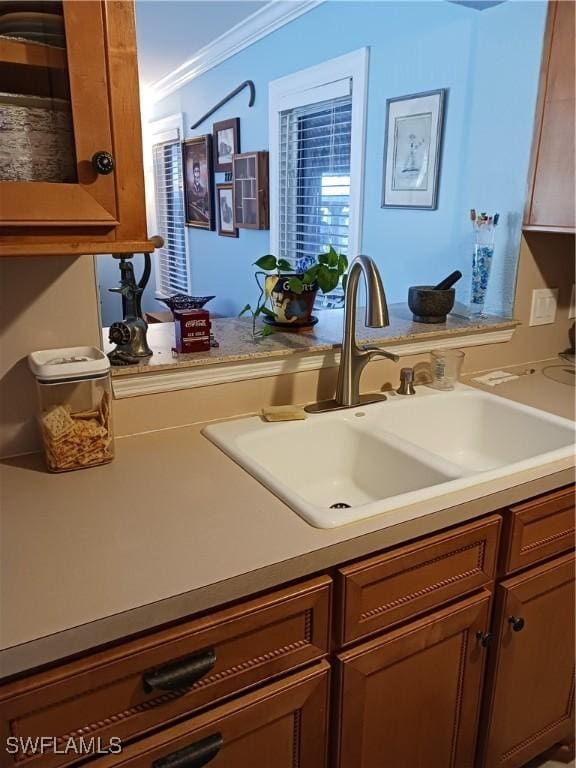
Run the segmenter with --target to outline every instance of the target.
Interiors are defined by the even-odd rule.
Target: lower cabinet
[[[323,661],[310,668],[231,701],[208,712],[189,719],[125,748],[120,755],[102,758],[95,764],[100,768],[197,768],[209,764],[211,768],[326,768],[327,750],[329,663]]]
[[[574,597],[574,554],[568,554],[502,582],[497,588],[494,627],[497,639],[492,649],[485,704],[485,729],[484,748],[478,764],[484,768],[517,768],[555,744],[573,738],[574,698]]]
[[[381,768],[385,765],[397,768],[472,768],[473,764],[486,650],[481,639],[488,630],[491,595],[486,590],[449,607],[338,655],[339,697],[338,701],[340,726],[339,743],[335,764],[340,768]]]

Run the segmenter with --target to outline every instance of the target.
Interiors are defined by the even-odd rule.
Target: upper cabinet
[[[137,58],[133,3],[125,0],[41,1],[24,5],[11,1],[0,4],[0,140],[0,255],[35,255],[153,251],[154,243],[148,239],[146,227]]]
[[[533,144],[529,192],[524,221],[524,229],[529,230],[576,232],[576,218],[574,201],[575,159],[575,79],[574,67],[575,45],[575,3],[571,0],[567,2],[556,0],[549,4],[548,17],[540,82],[540,89]]]

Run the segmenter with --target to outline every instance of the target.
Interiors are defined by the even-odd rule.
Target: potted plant
[[[342,277],[342,285],[345,289],[347,262],[345,255],[336,252],[331,246],[329,251],[318,255],[315,263],[303,273],[294,273],[291,263],[284,259],[277,259],[273,254],[268,254],[258,259],[254,264],[258,269],[255,273],[255,279],[260,292],[256,306],[248,304],[241,310],[239,317],[250,312],[253,320],[253,336],[267,336],[281,328],[297,328],[308,327],[313,324],[312,312],[318,288],[325,294],[334,290]],[[256,331],[256,320],[259,315],[263,315],[266,323],[260,330]]]

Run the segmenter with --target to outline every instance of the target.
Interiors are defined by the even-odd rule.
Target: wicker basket
[[[19,181],[75,182],[76,178],[74,144],[70,104],[67,100],[21,95],[0,93],[0,180]]]

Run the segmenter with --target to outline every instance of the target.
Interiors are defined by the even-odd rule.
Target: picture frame
[[[213,124],[214,169],[217,172],[232,172],[232,155],[240,153],[240,118],[233,118],[231,119],[219,122]]]
[[[437,208],[443,137],[443,129],[447,89],[446,88],[387,99],[386,108],[382,203],[381,208],[427,209],[432,210]]]
[[[182,144],[182,151],[184,186],[185,220],[186,226],[214,231],[213,180],[213,167],[212,138],[211,134],[207,134],[185,140]]]
[[[238,229],[234,225],[234,218],[233,183],[216,184],[216,193],[218,217],[218,235],[228,237],[236,238],[240,235]]]

